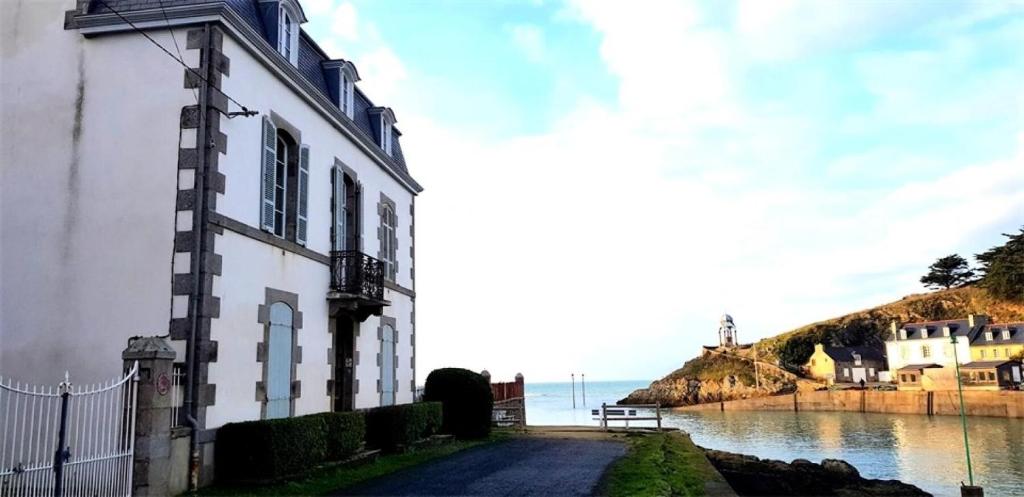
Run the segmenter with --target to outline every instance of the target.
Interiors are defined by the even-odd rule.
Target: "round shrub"
[[[479,374],[462,368],[443,368],[431,372],[426,379],[423,400],[441,402],[443,410],[441,432],[453,434],[456,438],[482,438],[490,433],[493,404],[493,398],[489,381]]]

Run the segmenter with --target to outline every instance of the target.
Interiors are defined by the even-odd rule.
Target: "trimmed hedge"
[[[362,446],[366,436],[366,420],[362,412],[327,412],[311,415],[310,417],[322,417],[326,424],[326,461],[341,461],[357,453]]]
[[[443,417],[442,432],[453,434],[458,438],[482,438],[490,434],[493,405],[493,398],[489,381],[480,374],[462,368],[443,368],[431,372],[427,377],[423,397],[423,401],[440,401],[443,405]]]
[[[320,416],[305,416],[301,417],[229,423],[218,429],[215,447],[216,476],[219,481],[260,481],[273,480],[302,473],[325,460],[327,448],[326,442],[328,430],[325,418]]]
[[[252,483],[274,481],[304,473],[310,469],[325,462],[343,460],[359,451],[366,435],[366,422],[362,412],[326,412],[297,417],[230,423],[218,428],[215,449],[216,477],[218,481],[248,482]]]
[[[408,446],[417,441],[434,434],[440,429],[442,422],[442,404],[437,402],[424,402],[420,403],[389,406],[371,409],[365,412],[366,424],[366,439],[369,446],[388,451],[393,451]]]

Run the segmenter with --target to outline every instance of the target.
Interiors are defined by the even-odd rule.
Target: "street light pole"
[[[967,467],[970,487],[974,487],[973,472],[972,468],[965,412],[964,407],[964,402],[962,386],[959,367],[959,362],[957,352],[957,337],[955,334],[951,336],[951,342],[953,345],[954,359],[960,406],[960,417],[962,422],[962,426]]]
[[[572,392],[572,404],[574,410],[576,408],[575,389],[575,374],[571,372]]]

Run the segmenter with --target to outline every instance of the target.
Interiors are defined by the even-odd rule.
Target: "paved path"
[[[545,438],[518,438],[508,441],[474,448],[400,472],[384,476],[342,491],[341,495],[380,496],[573,496],[591,495],[608,465],[626,452],[626,445],[619,441]]]

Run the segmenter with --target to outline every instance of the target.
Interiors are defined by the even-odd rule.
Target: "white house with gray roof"
[[[408,171],[395,112],[366,97],[354,62],[330,58],[301,27],[307,18],[297,0],[40,0],[6,5],[0,37],[3,136],[0,159],[0,373],[33,382],[56,383],[67,369],[81,381],[105,379],[121,371],[120,353],[131,335],[168,335],[185,378],[181,425],[191,426],[205,465],[211,457],[216,428],[228,422],[412,402],[416,381],[414,199],[423,190]]]
[[[899,324],[895,322],[891,323],[890,335],[886,341],[886,354],[890,371],[894,372],[913,365],[917,369],[928,369],[922,366],[932,365],[940,367],[954,367],[956,363],[955,356],[961,364],[971,361],[970,343],[988,322],[988,316],[980,315],[969,315],[966,319],[923,322],[916,322]],[[952,343],[953,335],[957,337],[956,345]]]

